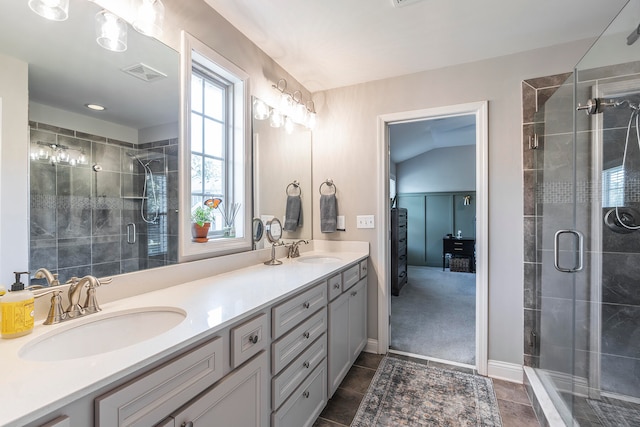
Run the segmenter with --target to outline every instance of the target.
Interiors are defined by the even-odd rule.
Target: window
[[[251,190],[250,126],[248,77],[244,71],[190,35],[183,33],[182,54],[182,100],[181,161],[180,234],[180,261],[202,258],[214,255],[250,250]],[[211,224],[207,242],[193,242],[191,234],[191,212],[206,200],[217,198],[223,201],[213,212],[214,220]],[[233,206],[239,206],[233,220],[234,234],[225,229],[231,219]]]
[[[602,207],[617,207],[624,206],[624,170],[622,166],[618,166],[602,171]]]
[[[208,70],[204,69],[200,64],[194,63],[191,78],[191,136],[190,140],[191,148],[191,209],[202,205],[206,199],[219,198],[224,201],[221,208],[228,208],[234,204],[233,193],[230,187],[232,183],[232,141],[229,137],[228,122],[233,120],[230,113],[232,100],[233,84]],[[217,208],[214,212],[214,220],[209,231],[209,237],[224,237],[222,233],[224,222],[220,212]]]

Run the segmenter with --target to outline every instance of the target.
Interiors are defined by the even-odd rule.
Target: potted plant
[[[192,226],[192,233],[193,241],[202,243],[208,241],[208,232],[213,218],[212,213],[212,208],[206,205],[198,206],[193,209],[191,214]]]

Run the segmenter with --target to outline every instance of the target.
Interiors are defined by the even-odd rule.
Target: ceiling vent
[[[153,82],[167,77],[167,75],[143,63],[139,63],[122,69],[122,71],[128,74],[147,82]]]
[[[403,7],[420,1],[422,0],[392,0],[393,6],[397,8]]]

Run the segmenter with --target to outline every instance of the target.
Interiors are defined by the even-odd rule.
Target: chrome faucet
[[[289,247],[288,254],[287,258],[295,258],[300,256],[299,249],[299,245],[302,243],[306,244],[310,243],[306,240],[302,239],[300,240],[292,243]]]

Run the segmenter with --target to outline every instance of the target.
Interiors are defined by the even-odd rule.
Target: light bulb
[[[269,108],[264,101],[261,100],[256,98],[254,101],[253,105],[254,111],[254,118],[258,120],[264,120],[268,118],[269,116]]]
[[[287,116],[285,119],[284,124],[285,130],[287,134],[292,134],[294,129],[294,124],[293,120],[289,117]]]
[[[105,10],[104,10],[96,14],[96,40],[99,45],[105,49],[117,52],[124,52],[127,48],[127,26],[126,22],[117,16]]]
[[[30,9],[39,15],[47,19],[55,21],[63,21],[68,18],[69,0],[29,0],[28,5]]]
[[[164,6],[161,0],[137,0],[137,6],[135,12],[135,17],[132,25],[135,30],[147,36],[158,37],[162,34],[162,29],[164,18]]]
[[[270,126],[276,128],[282,127],[284,119],[282,115],[277,109],[273,109],[271,112],[270,117]]]

